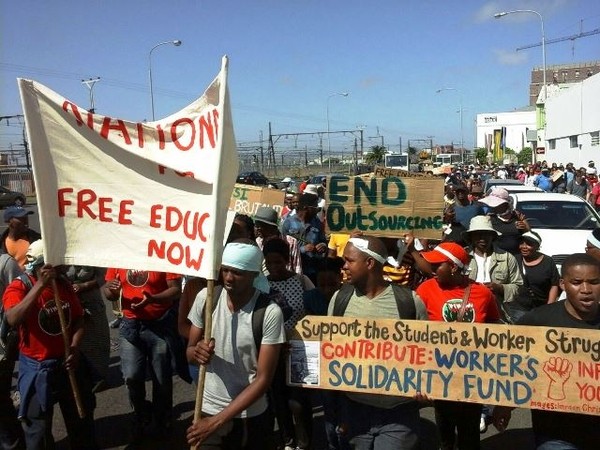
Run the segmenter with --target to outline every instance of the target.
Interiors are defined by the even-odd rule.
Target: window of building
[[[555,150],[556,148],[556,140],[554,139],[550,139],[548,142],[550,151],[551,150]]]
[[[575,148],[578,147],[578,136],[576,135],[569,137],[570,145],[571,148]]]
[[[596,146],[600,145],[600,131],[595,131],[597,132],[592,132],[590,133],[591,139],[591,146]]]

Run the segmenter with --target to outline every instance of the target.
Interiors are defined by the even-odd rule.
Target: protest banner
[[[288,385],[366,393],[412,396],[419,392],[435,399],[440,399],[600,415],[600,337],[597,330],[516,326],[512,325],[435,322],[387,319],[360,319],[341,317],[308,316],[299,321],[290,340],[291,352],[288,358]]]
[[[416,237],[440,239],[442,235],[444,201],[443,200],[443,179],[424,177],[409,178],[394,176],[385,177],[333,176],[327,179],[327,227],[330,232],[350,234],[357,230],[369,235],[387,237],[400,237],[409,232],[413,233]]]
[[[221,206],[229,203],[238,169],[238,164],[227,85],[227,58],[224,56],[220,72],[201,97],[180,111],[166,118],[147,123],[133,122],[89,112],[35,81],[19,79],[19,86],[30,142],[42,235],[49,238],[44,240],[46,261],[53,264],[70,264],[150,270],[188,274],[216,280],[223,241],[228,232],[233,215]]]
[[[281,217],[281,212],[283,208],[285,197],[285,192],[280,190],[265,188],[258,186],[239,184],[235,184],[232,196],[230,200],[229,209],[238,213],[253,216],[255,215],[259,207],[263,206],[272,207]]]

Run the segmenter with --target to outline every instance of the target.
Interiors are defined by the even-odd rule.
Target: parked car
[[[5,208],[9,206],[24,206],[26,203],[26,196],[22,193],[10,190],[6,187],[0,186],[0,208]]]
[[[536,186],[531,186],[520,184],[510,184],[506,185],[497,185],[507,190],[510,193],[508,194],[515,193],[540,192],[545,193],[544,190]],[[486,195],[489,195],[493,187],[492,187],[486,191]]]
[[[493,178],[489,178],[484,181],[484,192],[488,192],[492,187],[498,186],[505,187],[509,185],[516,186],[523,186],[523,183],[521,181],[514,179],[505,179]]]
[[[566,257],[574,253],[584,253],[587,239],[591,231],[600,227],[600,215],[584,200],[577,196],[569,194],[547,193],[534,192],[510,194],[516,209],[524,214],[531,228],[538,233],[542,238],[541,252],[552,257],[559,269]]]
[[[243,172],[239,174],[235,183],[254,185],[258,185],[265,186],[269,184],[268,178],[259,172],[254,171],[250,172]]]

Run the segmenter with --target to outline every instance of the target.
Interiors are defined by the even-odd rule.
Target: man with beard
[[[574,328],[600,330],[600,262],[587,254],[578,253],[570,256],[564,261],[561,270],[560,288],[566,292],[566,300],[544,305],[528,313],[519,320],[518,325]],[[537,450],[566,449],[591,450],[597,448],[600,441],[600,416],[532,409],[531,414],[535,442]],[[565,382],[568,378],[572,368],[570,362],[561,358],[546,361],[541,368],[549,377]],[[494,424],[499,431],[504,431],[509,424],[512,408],[504,406],[495,406],[493,413]]]

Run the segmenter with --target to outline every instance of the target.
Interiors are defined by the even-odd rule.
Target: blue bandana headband
[[[249,272],[255,272],[258,274],[254,280],[253,286],[257,289],[265,293],[270,292],[270,287],[267,279],[262,272],[262,266],[263,256],[261,251],[257,246],[248,244],[232,242],[226,245],[223,254],[222,261],[222,265]]]

